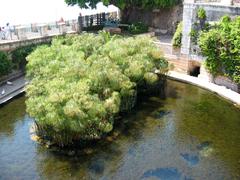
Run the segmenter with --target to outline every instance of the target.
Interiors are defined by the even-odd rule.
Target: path
[[[240,106],[240,94],[231,90],[232,89],[227,89],[226,87],[217,85],[207,81],[207,80],[191,76],[184,74],[179,73],[174,71],[170,71],[168,75],[168,77],[169,77],[176,80],[191,84],[201,87],[210,91],[216,93],[221,96],[225,98],[226,99],[230,100],[232,102],[236,105]]]
[[[12,85],[7,85],[9,84],[5,83],[4,84],[0,86],[0,105],[5,103],[9,100],[23,92],[24,92],[24,86],[26,85],[27,81],[26,81],[24,76],[20,76],[20,77],[15,79],[15,80],[9,82],[12,82]],[[2,92],[5,91],[5,92],[3,95]]]

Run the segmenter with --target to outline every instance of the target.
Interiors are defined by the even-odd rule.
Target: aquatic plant
[[[168,66],[167,62],[149,37],[138,37],[132,38],[114,37],[112,38],[103,32],[98,35],[91,34],[73,35],[69,35],[65,37],[59,37],[54,39],[51,46],[42,46],[36,49],[32,54],[28,56],[27,75],[31,82],[26,89],[28,98],[26,102],[27,107],[27,111],[36,121],[38,135],[55,143],[61,146],[68,145],[76,141],[96,139],[109,132],[113,129],[115,117],[121,112],[130,111],[134,106],[136,102],[138,92],[147,85],[154,86],[161,76],[151,73],[157,70],[163,74],[168,71]]]

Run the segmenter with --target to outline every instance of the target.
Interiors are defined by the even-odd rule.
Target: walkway
[[[28,81],[26,81],[24,76],[21,76],[21,77],[14,79],[16,80],[10,81],[8,81],[12,83],[6,84],[8,83],[4,83],[4,84],[0,86],[0,105],[5,103],[16,96],[22,93],[23,91],[24,93],[24,88],[27,82]]]
[[[231,90],[226,88],[227,87],[217,85],[209,82],[203,79],[198,78],[183,74],[174,71],[170,71],[168,75],[172,79],[187,83],[195,85],[208,90],[212,92],[216,93],[221,96],[225,98],[226,99],[230,100],[232,102],[236,105],[240,107],[240,94],[237,93]]]

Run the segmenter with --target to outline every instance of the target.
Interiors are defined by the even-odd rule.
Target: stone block
[[[120,34],[121,33],[121,29],[120,28],[106,27],[102,30],[106,30],[104,31],[109,32],[112,34]]]

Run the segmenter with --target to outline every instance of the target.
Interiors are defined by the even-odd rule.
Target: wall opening
[[[200,66],[194,66],[190,71],[190,73],[189,71],[190,76],[198,77],[198,76],[200,73]]]

